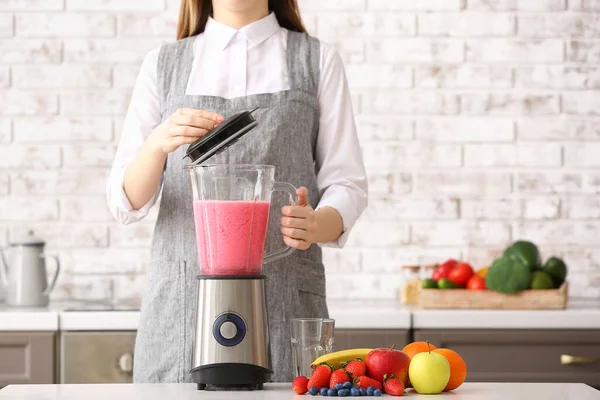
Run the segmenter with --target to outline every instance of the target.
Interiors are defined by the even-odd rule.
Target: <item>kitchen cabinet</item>
[[[56,332],[2,332],[0,335],[0,388],[10,384],[51,384],[55,382],[56,342]]]
[[[442,330],[432,329],[419,329],[414,331],[414,341],[430,341],[434,346],[451,348],[456,351],[464,358],[468,368],[467,381],[472,382],[583,382],[600,390],[600,330],[499,330],[465,329]],[[590,362],[564,363],[564,356],[586,357]]]
[[[67,331],[61,333],[60,348],[60,383],[70,384],[91,383],[131,383],[133,375],[133,355],[136,333],[131,331],[119,332],[102,331],[86,332],[71,332]]]
[[[411,337],[410,330],[406,329],[336,329],[334,346],[336,350],[356,348],[369,348],[390,347],[393,345],[400,350],[411,341]]]

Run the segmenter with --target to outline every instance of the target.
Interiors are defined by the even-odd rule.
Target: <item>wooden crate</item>
[[[486,309],[509,310],[542,310],[565,309],[568,301],[568,285],[566,281],[559,289],[539,290],[526,290],[516,294],[504,294],[489,290],[443,289],[420,289],[418,306],[425,309]]]

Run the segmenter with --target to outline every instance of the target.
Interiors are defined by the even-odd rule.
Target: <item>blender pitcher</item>
[[[293,201],[297,203],[296,189],[292,184],[274,181],[275,167],[268,165],[191,165],[186,167],[189,171],[192,183],[193,199],[193,210],[199,263],[202,275],[221,276],[255,276],[261,274],[263,264],[283,258],[291,254],[295,249],[286,246],[269,254],[264,255],[272,193],[277,190],[288,193]]]

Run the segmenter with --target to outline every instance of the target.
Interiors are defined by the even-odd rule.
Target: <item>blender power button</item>
[[[237,333],[237,328],[236,326],[233,322],[229,321],[225,321],[221,326],[220,330],[221,336],[225,338],[226,339],[233,339]]]
[[[244,339],[246,332],[246,325],[241,317],[232,313],[228,313],[218,316],[213,325],[213,335],[216,341],[223,346],[230,347],[236,346]]]

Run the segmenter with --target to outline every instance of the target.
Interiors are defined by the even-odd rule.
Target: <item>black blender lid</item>
[[[227,118],[216,128],[189,146],[185,155],[192,161],[192,165],[198,164],[223,151],[242,137],[246,133],[253,129],[258,123],[251,114],[259,108],[252,109],[254,110],[239,112]]]

